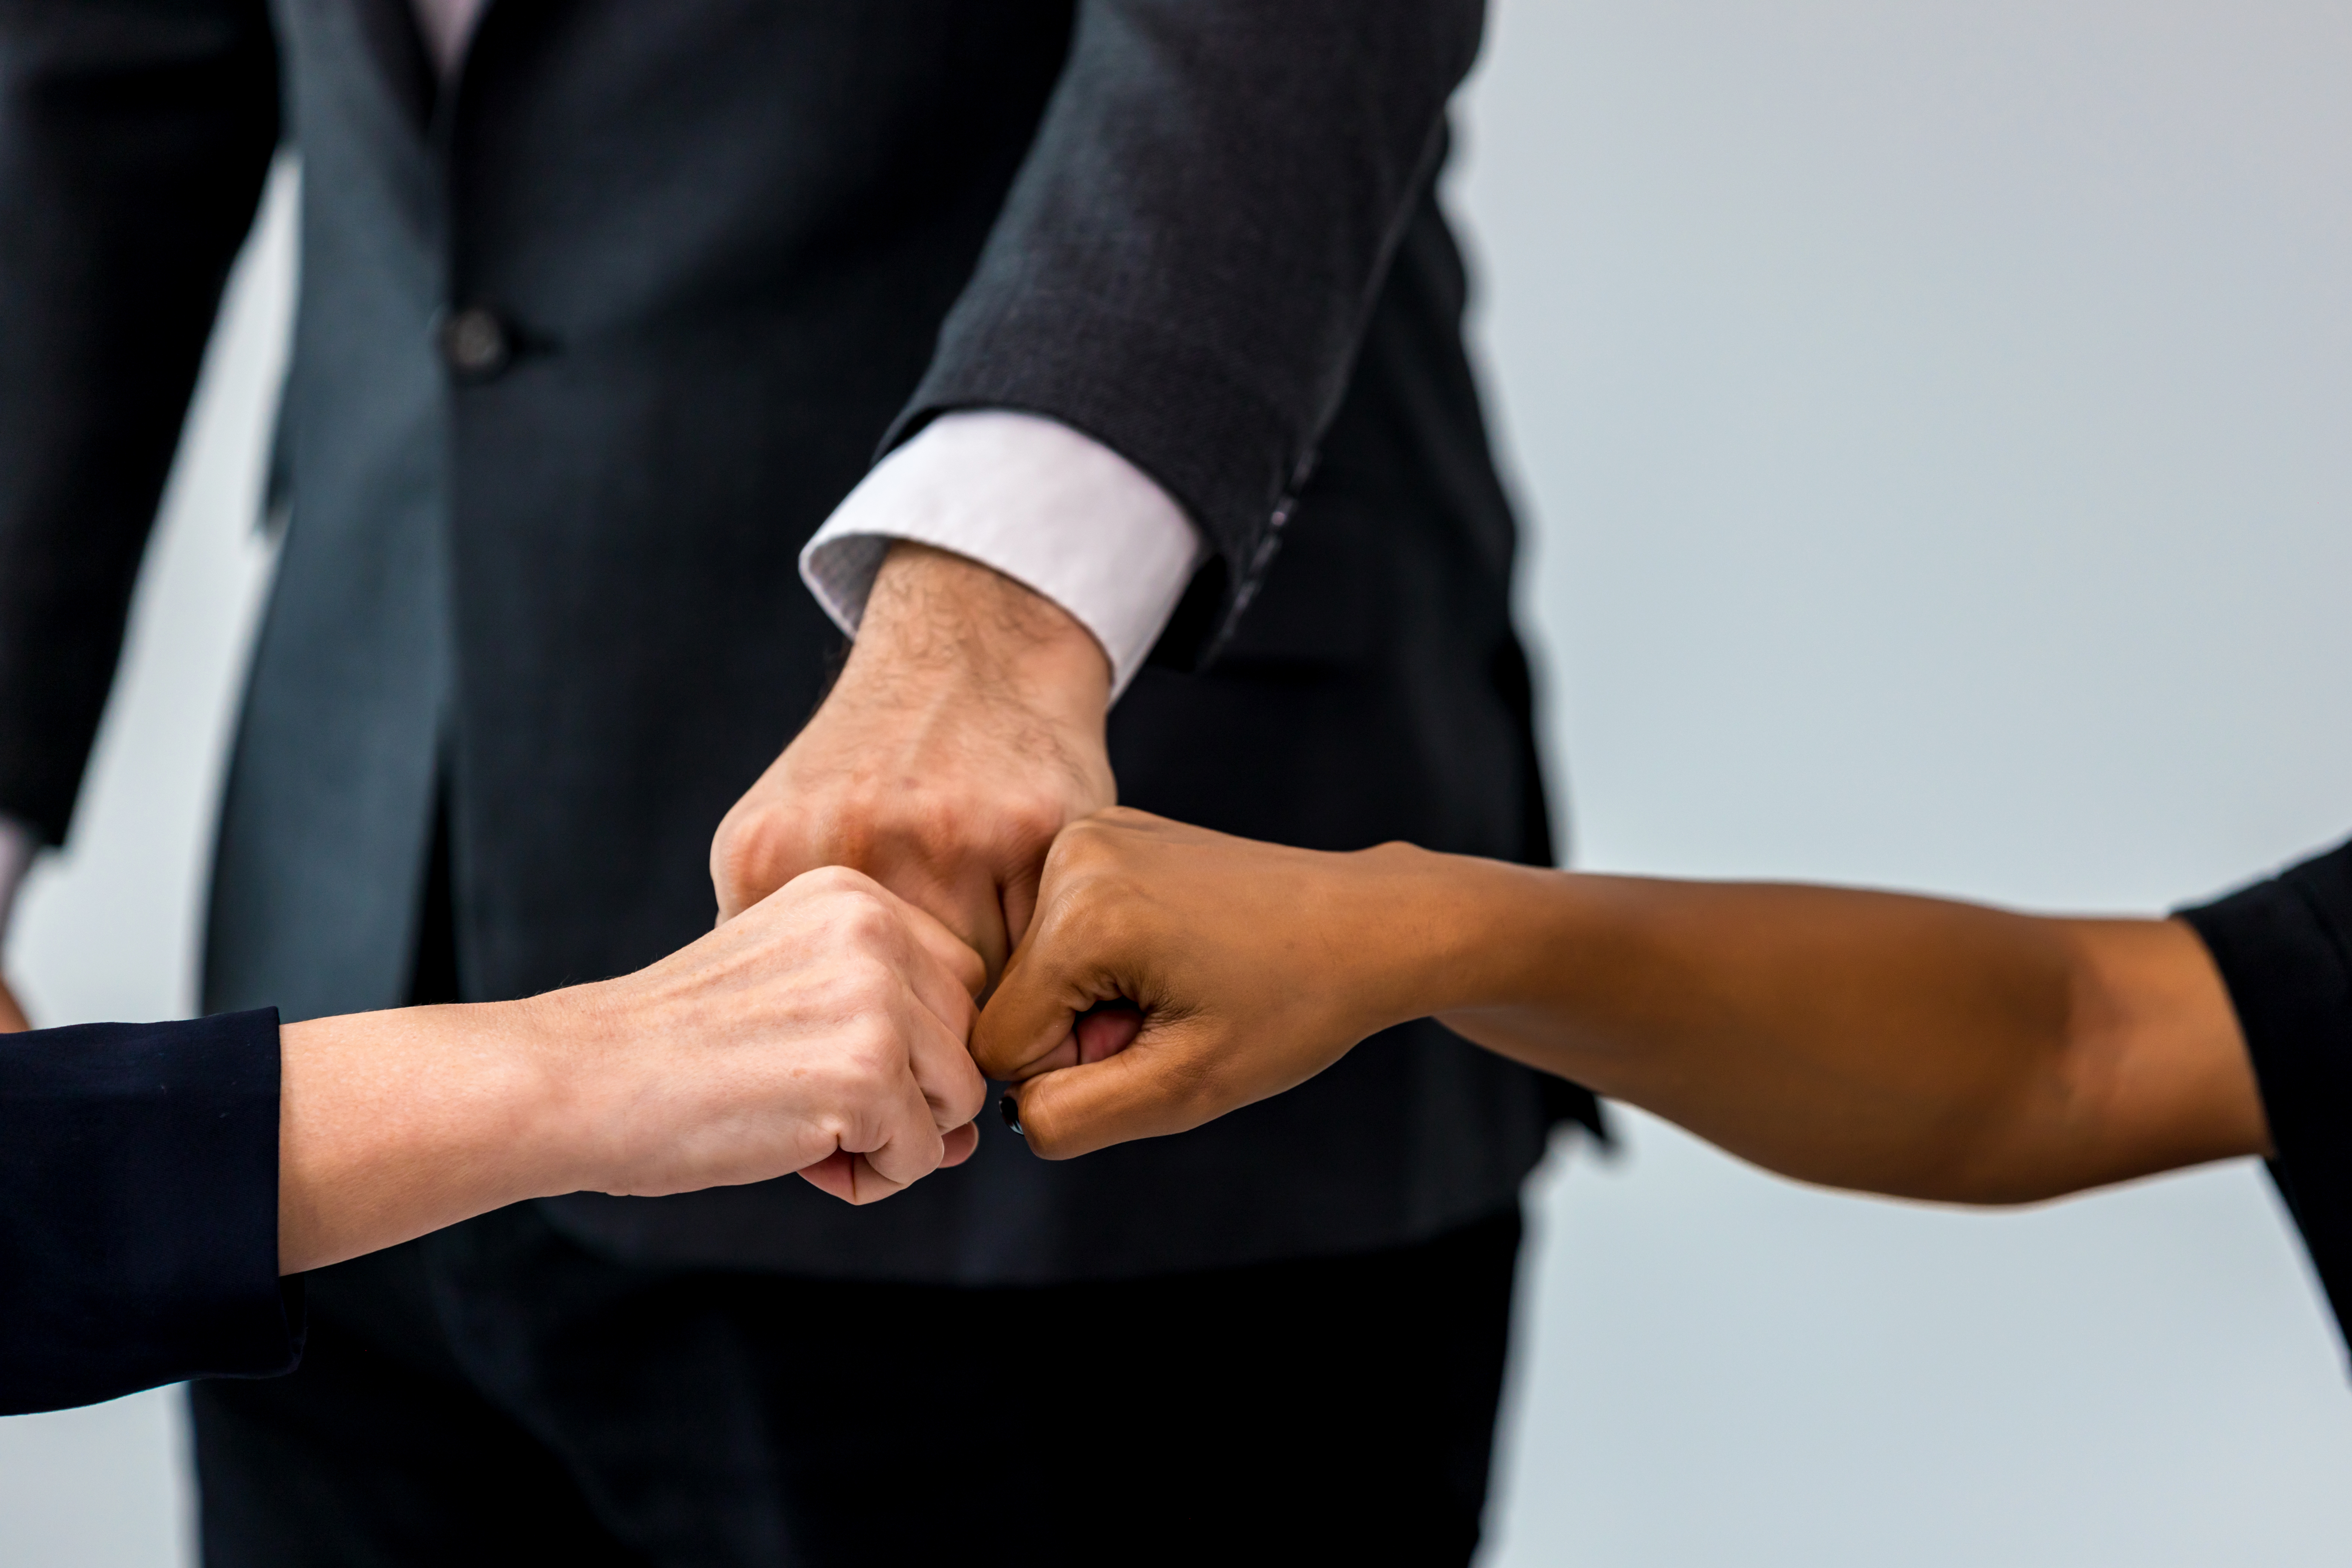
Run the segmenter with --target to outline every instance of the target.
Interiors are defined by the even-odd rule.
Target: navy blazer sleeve
[[[2301,1231],[2340,1326],[2352,1330],[2352,843],[2213,903],[2182,911],[2217,962],[2246,1038],[2276,1150],[2270,1170]]]
[[[281,1282],[278,1272],[278,1024],[273,1010],[157,1026],[101,1025],[0,1036],[0,1415],[63,1408],[200,1375],[261,1376],[290,1371],[299,1355],[299,1281]]]

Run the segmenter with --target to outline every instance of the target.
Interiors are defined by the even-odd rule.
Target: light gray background
[[[1459,201],[1482,254],[1481,335],[1534,542],[1526,591],[1581,863],[1614,870],[1855,879],[2070,910],[2158,909],[2352,831],[2352,8],[2338,0],[1505,0],[1467,114]],[[2217,1170],[2018,1215],[1967,1215],[1834,1197],[1764,1178],[1652,1122],[1627,1116],[1627,1157],[1604,1167],[1579,1150],[1541,1179],[1492,1564],[2336,1564],[2352,1539],[2352,1409],[2339,1350],[2266,1185],[2251,1165]],[[268,561],[249,527],[286,309],[289,186],[282,181],[192,425],[74,849],[39,873],[8,957],[44,1020],[172,1016],[191,1006],[196,893],[229,697]],[[183,1551],[186,1494],[170,1394],[0,1425],[0,1564],[163,1565]]]

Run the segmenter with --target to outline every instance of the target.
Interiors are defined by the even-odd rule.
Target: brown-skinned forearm
[[[1047,862],[1037,925],[980,1021],[972,1050],[991,1076],[1019,1080],[1018,1110],[1033,1150],[1060,1159],[1133,1138],[1176,1134],[1307,1081],[1382,1028],[1433,1015],[1475,1042],[1654,1111],[1759,1163],[1805,1180],[1909,1196],[1984,1204],[2029,1200],[2201,1161],[2263,1151],[2268,1137],[2248,1058],[2220,977],[2193,932],[2177,921],[2043,920],[1937,900],[1819,888],[1694,883],[1576,875],[1391,846],[1338,855],[1256,843],[1128,810],[1110,810],[1065,830]],[[1079,1021],[1093,1005],[1119,997],[1137,1006],[1125,1025]]]
[[[2046,920],[1931,899],[1812,887],[1710,884],[1571,875],[1384,849],[1407,866],[1417,994],[1400,1010],[1432,1012],[1473,1041],[1650,1110],[1757,1163],[1808,1181],[1901,1195],[1971,1203],[2024,1202],[2173,1167],[2267,1149],[2260,1100],[2225,992],[2196,936],[2178,921]]]

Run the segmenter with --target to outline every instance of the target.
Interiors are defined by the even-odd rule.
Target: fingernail
[[[1017,1100],[1012,1093],[1006,1093],[1000,1098],[998,1109],[1006,1125],[1016,1134],[1025,1135],[1020,1118]]]

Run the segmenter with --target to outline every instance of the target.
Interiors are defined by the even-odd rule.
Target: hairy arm
[[[1433,1014],[1475,1043],[1654,1111],[1763,1166],[1811,1182],[1906,1196],[1970,1203],[2021,1202],[2269,1147],[2260,1096],[2221,979],[2194,933],[2178,921],[2044,920],[1937,900],[1822,888],[1709,884],[1572,875],[1391,846],[1338,856],[1255,844],[1120,811],[1072,828],[1049,862],[1037,926],[983,1016],[974,1048],[992,1076],[1023,1079],[1017,1115],[1038,1152],[1055,1156],[1182,1129],[1296,1085],[1383,1026]],[[1142,1009],[1131,1046],[1097,1046],[1106,1026],[1076,1023],[1087,1008],[1118,998]]]
[[[863,625],[835,688],[805,729],[728,814],[713,840],[712,872],[722,922],[811,866],[855,866],[941,921],[996,973],[1028,921],[1042,861],[1057,830],[1116,799],[1105,736],[1111,665],[1086,627],[1050,601],[974,561],[903,542],[892,547],[868,597]]]

